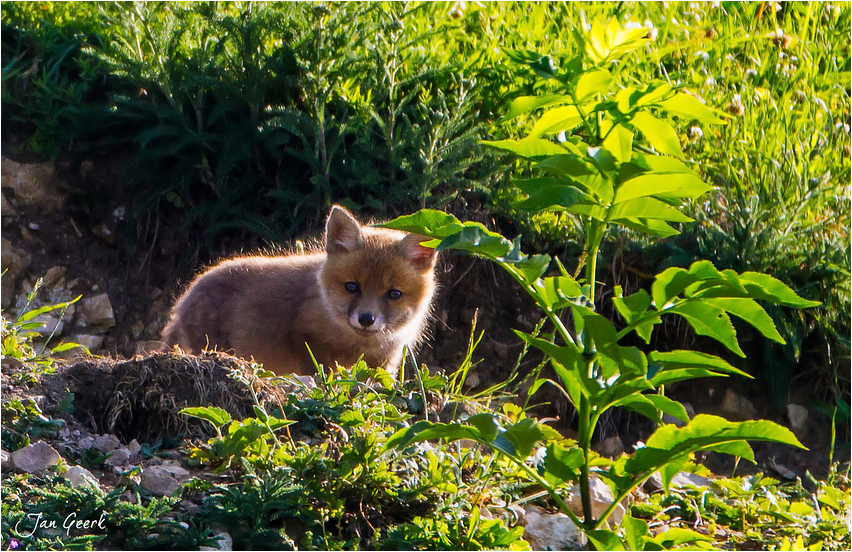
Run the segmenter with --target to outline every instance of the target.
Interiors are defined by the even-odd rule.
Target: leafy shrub
[[[520,251],[520,239],[512,242],[476,223],[462,223],[452,215],[426,209],[382,225],[427,236],[435,248],[467,251],[496,262],[520,284],[552,323],[553,333],[544,338],[515,331],[521,339],[545,353],[560,381],[537,378],[530,393],[547,383],[556,386],[578,410],[578,443],[569,448],[548,443],[542,474],[527,464],[527,459],[544,436],[535,420],[523,419],[505,428],[494,414],[484,413],[469,417],[466,424],[419,423],[392,436],[387,446],[402,448],[426,439],[475,440],[507,456],[542,486],[563,513],[570,517],[599,549],[657,549],[662,543],[649,535],[646,524],[629,517],[623,525],[623,538],[602,526],[621,500],[657,470],[665,488],[694,451],[713,450],[755,460],[747,440],[755,439],[802,446],[790,431],[766,420],[734,423],[704,413],[690,420],[681,404],[663,396],[666,383],[741,372],[719,357],[686,350],[644,352],[617,343],[633,331],[646,345],[663,315],[678,314],[699,334],[715,339],[737,355],[744,357],[729,315],[733,314],[773,341],[785,342],[757,300],[792,307],[817,306],[767,274],[717,270],[709,261],[696,262],[687,269],[672,267],[657,275],[650,292],[642,290],[625,297],[617,287],[612,300],[625,325],[620,329],[596,312],[597,260],[606,229],[611,223],[663,238],[679,234],[671,224],[692,221],[678,210],[684,198],[696,198],[711,189],[678,159],[684,157],[675,131],[660,115],[675,115],[712,125],[725,122],[697,99],[660,80],[635,87],[610,63],[645,44],[646,29],[623,29],[614,19],[574,31],[578,55],[558,72],[548,57],[531,52],[513,53],[513,57],[536,68],[541,77],[555,80],[565,92],[515,98],[509,108],[508,118],[545,108],[527,137],[485,143],[533,162],[538,175],[515,183],[524,197],[516,206],[526,210],[568,212],[579,216],[585,228],[585,245],[581,264],[586,278],[577,282],[558,261],[544,255],[527,256]],[[661,426],[638,450],[611,463],[595,457],[590,444],[601,415],[614,406],[626,407],[660,423],[663,412],[688,423],[685,427]],[[589,482],[593,468],[611,486],[615,499],[599,518],[593,516]],[[579,483],[584,515],[575,516],[556,488],[568,481]],[[699,534],[680,534],[665,546],[709,540]],[[574,331],[569,331],[562,313],[570,313]],[[552,264],[558,276],[544,276]],[[544,137],[559,134],[557,143]]]

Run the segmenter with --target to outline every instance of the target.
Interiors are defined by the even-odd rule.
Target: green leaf
[[[734,374],[749,378],[753,378],[749,374],[737,369],[721,358],[709,354],[687,350],[677,350],[668,352],[652,351],[647,357],[650,365],[661,365],[660,369],[649,378],[655,387],[674,381],[681,381],[681,379],[669,379],[671,376],[670,372],[685,369],[699,369],[708,371],[697,377],[702,377],[706,375],[717,375],[713,372],[720,372]]]
[[[651,296],[644,290],[640,290],[633,294],[627,297],[622,297],[618,296],[621,292],[618,286],[618,291],[613,299],[613,303],[616,309],[628,325],[632,325],[637,320],[641,317],[646,314],[651,305]],[[653,317],[646,321],[639,324],[634,330],[646,343],[649,343],[653,327],[660,322],[660,317]]]
[[[498,234],[477,226],[466,226],[454,234],[443,239],[436,249],[440,251],[451,249],[467,251],[493,259],[508,254],[513,248],[513,243]]]
[[[691,222],[693,219],[685,215],[678,210],[659,200],[651,197],[640,197],[625,201],[614,205],[608,210],[607,219],[611,221],[616,221],[633,218],[652,219],[676,222]]]
[[[657,410],[670,415],[684,422],[689,422],[689,417],[685,409],[682,404],[662,395],[654,394],[649,394],[645,397],[652,402]]]
[[[535,255],[525,258],[521,261],[513,265],[513,268],[521,275],[523,282],[529,284],[534,282],[546,272],[551,262],[551,257],[547,255]]]
[[[467,419],[467,422],[478,429],[483,439],[487,442],[493,441],[501,430],[503,429],[495,416],[489,413],[483,413],[472,416]]]
[[[390,437],[386,443],[383,452],[394,448],[403,448],[414,442],[418,442],[433,439],[446,439],[451,442],[462,439],[470,439],[479,442],[485,442],[479,430],[473,427],[456,423],[452,424],[434,423],[423,420],[414,424],[409,428],[403,428]]]
[[[516,98],[510,103],[507,113],[499,120],[502,121],[509,120],[523,114],[531,112],[539,108],[568,103],[573,103],[571,96],[566,94],[545,94],[540,96],[524,96]]]
[[[803,308],[819,306],[822,303],[804,299],[799,296],[784,283],[766,274],[754,272],[745,272],[740,275],[740,280],[744,287],[749,290],[750,297],[790,307],[799,308]]]
[[[663,194],[674,194],[678,197],[693,198],[697,197],[712,189],[712,187],[703,182],[700,178],[693,173],[677,173],[653,171],[643,173],[622,183],[615,191],[614,204],[620,203],[634,198],[650,196],[657,196]]]
[[[607,129],[608,134],[603,142],[603,146],[612,153],[615,158],[621,163],[629,161],[632,155],[632,146],[634,134],[631,130],[620,124],[614,124],[612,129]]]
[[[577,108],[573,105],[569,105],[551,109],[542,114],[529,134],[524,140],[534,139],[538,139],[543,136],[573,129],[582,122],[582,118]]]
[[[587,531],[584,533],[588,539],[594,546],[596,550],[617,551],[623,551],[627,550],[624,544],[617,534],[611,531],[603,529],[597,529],[599,530]]]
[[[429,209],[422,209],[417,212],[412,214],[399,217],[378,226],[422,235],[433,238],[441,239],[456,233],[463,228],[463,224],[454,216],[441,211]]]
[[[629,122],[630,125],[641,132],[650,144],[660,153],[670,155],[677,157],[683,157],[679,140],[675,131],[668,122],[658,119],[646,111],[639,111],[633,115]]]
[[[657,219],[627,218],[615,222],[615,223],[661,238],[665,238],[677,235],[680,233],[665,222]]]
[[[77,343],[67,342],[68,343],[63,343],[58,346],[51,349],[52,353],[56,354],[77,348],[81,348],[88,354],[90,354],[89,350],[85,347]]]
[[[575,85],[575,99],[581,104],[590,99],[597,94],[606,95],[613,81],[612,76],[608,71],[601,69],[589,71],[582,73],[576,80]]]
[[[178,412],[181,414],[205,420],[213,424],[218,429],[233,421],[229,413],[223,409],[218,407],[192,407],[190,408],[184,408]]]
[[[668,310],[666,312],[680,315],[686,319],[698,335],[703,335],[715,339],[723,344],[733,352],[742,357],[747,356],[739,347],[734,327],[725,311],[719,307],[702,302],[683,302]]]
[[[725,310],[725,311],[738,317],[753,326],[766,337],[784,345],[785,341],[778,332],[771,317],[766,312],[757,302],[752,299],[742,298],[711,298],[709,299],[702,299],[702,302],[714,305]]]
[[[518,141],[509,139],[496,141],[481,141],[482,144],[515,154],[523,158],[531,160],[538,160],[553,156],[568,153],[566,148],[546,139],[529,137]]]
[[[578,447],[567,449],[555,443],[550,443],[547,448],[547,452],[544,462],[545,470],[560,480],[556,485],[558,485],[567,481],[577,481],[580,475],[578,470],[584,461],[582,449]]]
[[[688,94],[680,92],[665,100],[655,102],[655,106],[659,107],[671,114],[676,115],[687,120],[694,119],[707,124],[718,124],[723,125],[728,123],[722,119],[716,114],[723,114],[720,111],[709,108],[703,104],[696,98]]]
[[[667,531],[657,534],[653,539],[654,542],[661,546],[663,550],[668,550],[688,544],[703,542],[713,542],[713,537],[695,532],[691,530],[676,527],[672,527]]]
[[[755,420],[743,422],[730,422],[721,417],[698,413],[686,426],[679,428],[673,425],[661,426],[646,442],[646,446],[637,450],[631,458],[626,461],[625,468],[629,473],[640,475],[655,471],[673,460],[700,450],[709,450],[719,446],[741,441],[767,441],[805,448],[789,429],[766,420]],[[753,462],[753,455],[743,457]]]
[[[655,80],[646,86],[643,90],[639,90],[633,87],[628,87],[620,91],[616,96],[616,107],[620,113],[626,114],[634,110],[638,107],[650,104],[667,94],[671,91],[671,87],[666,81],[660,80]]]
[[[577,188],[552,178],[545,179],[535,179],[531,181],[519,181],[515,183],[521,191],[527,194],[527,199],[512,204],[516,208],[535,211],[552,210],[556,207],[563,209],[579,204],[594,206],[598,202],[591,196]],[[600,209],[601,217],[605,212]]]
[[[624,532],[626,543],[629,550],[640,551],[644,549],[643,542],[643,537],[648,534],[648,526],[645,520],[634,518],[628,514],[623,517],[622,526]]]
[[[536,421],[531,418],[524,418],[508,428],[502,435],[506,439],[513,444],[518,457],[525,458],[530,455],[534,446],[542,437],[542,433]]]
[[[533,284],[534,289],[538,296],[537,301],[541,307],[550,312],[572,305],[586,303],[582,296],[582,291],[578,283],[571,276],[557,276],[537,279]]]

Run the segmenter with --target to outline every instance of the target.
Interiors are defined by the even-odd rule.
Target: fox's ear
[[[415,234],[409,234],[401,240],[399,247],[402,252],[404,257],[416,267],[424,271],[431,270],[435,266],[437,259],[437,249],[423,246],[422,247],[421,242],[431,241],[431,238]]]
[[[331,253],[353,251],[362,244],[361,226],[358,222],[347,210],[335,204],[332,208],[327,220],[326,229],[326,252]]]

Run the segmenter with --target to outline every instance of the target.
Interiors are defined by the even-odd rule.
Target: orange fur
[[[163,342],[169,347],[177,345],[189,353],[214,348],[258,361],[278,374],[310,374],[314,370],[305,343],[320,363],[329,366],[335,362],[349,366],[363,355],[368,365],[384,367],[394,374],[398,371],[404,346],[416,347],[422,337],[435,288],[434,275],[436,251],[419,245],[428,238],[398,231],[361,226],[344,208],[333,206],[327,222],[325,251],[298,255],[276,256],[252,256],[227,260],[198,276],[174,306],[170,320],[163,332]]]

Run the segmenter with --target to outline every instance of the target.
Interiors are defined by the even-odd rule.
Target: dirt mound
[[[151,443],[164,436],[190,435],[209,436],[210,424],[178,414],[182,408],[200,406],[218,407],[227,411],[235,419],[243,419],[252,413],[256,395],[261,402],[279,402],[283,394],[281,388],[273,388],[254,376],[251,363],[225,354],[212,352],[197,356],[170,352],[118,361],[107,358],[95,358],[62,367],[43,381],[47,396],[58,403],[62,396],[70,392],[74,394],[74,417],[95,432],[114,434],[126,442],[134,438]]]

